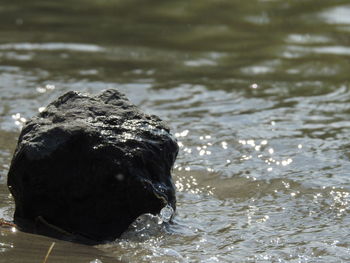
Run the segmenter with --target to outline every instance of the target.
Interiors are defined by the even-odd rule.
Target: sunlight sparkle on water
[[[23,126],[26,122],[27,121],[26,118],[22,117],[20,113],[17,113],[12,115],[12,119],[14,120],[16,126],[18,126],[21,130]]]
[[[242,155],[242,158],[239,160],[248,160],[252,159],[252,156],[251,155],[247,156],[248,155]]]
[[[36,91],[39,93],[44,93],[48,91],[51,91],[55,89],[55,86],[51,84],[48,84],[43,87],[40,86],[36,88]]]
[[[268,141],[267,140],[263,140],[263,142],[262,140],[260,144],[263,145],[267,145]]]
[[[192,153],[192,149],[190,148],[186,148],[188,147],[184,148],[184,152],[188,153],[188,154]]]
[[[194,176],[190,175],[190,176],[185,175],[183,176],[177,176],[175,182],[175,186],[178,192],[188,192],[194,194],[200,194],[213,195],[213,193],[214,187],[209,186],[197,186],[199,185],[196,178]]]
[[[251,139],[249,140],[247,140],[246,143],[251,146],[254,147],[255,145],[255,141]]]
[[[290,158],[286,159],[288,160],[282,160],[282,162],[281,162],[283,166],[286,166],[290,164],[290,162],[291,164],[293,160]]]
[[[342,216],[347,210],[349,210],[350,197],[350,193],[348,192],[340,191],[336,191],[332,190],[331,192],[330,190],[330,195],[333,199],[333,203],[331,204],[330,209],[335,211],[337,216],[338,217]]]
[[[37,86],[36,91],[40,93],[45,93],[46,91],[46,89],[42,87],[38,87]]]
[[[228,148],[227,145],[228,145],[227,142],[224,141],[222,142],[221,143],[223,149],[227,149]]]
[[[276,168],[272,167],[275,166],[285,167],[289,165],[293,162],[293,159],[289,157],[280,157],[273,147],[264,148],[269,144],[267,140],[262,140],[259,142],[253,139],[248,139],[246,140],[242,139],[237,142],[243,146],[244,146],[245,152],[240,158],[240,161],[254,160],[257,158],[263,161],[267,166],[264,171],[271,172]],[[246,150],[248,150],[252,154],[247,154]],[[250,148],[255,151],[249,150]]]
[[[250,88],[255,89],[259,88],[258,84],[254,83],[250,86]]]
[[[40,113],[44,111],[45,109],[45,107],[39,107],[38,110]]]
[[[189,131],[190,130],[185,130],[179,133],[175,133],[175,137],[179,138],[180,137],[186,137],[188,135]]]

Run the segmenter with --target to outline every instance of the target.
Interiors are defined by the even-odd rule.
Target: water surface
[[[178,209],[174,224],[169,226],[159,225],[156,218],[146,217],[136,223],[121,239],[106,245],[90,247],[0,228],[0,262],[41,262],[52,242],[56,242],[49,262],[335,262],[350,262],[350,183],[349,179],[350,97],[349,77],[350,67],[350,6],[346,0],[297,1],[265,0],[238,1],[234,0],[208,1],[92,1],[31,1],[3,0],[0,6],[0,217],[11,220],[15,205],[6,187],[6,177],[21,125],[53,99],[69,90],[97,93],[106,88],[116,88],[122,91],[137,105],[147,112],[159,115],[168,122],[178,139],[181,150],[173,172],[177,189]]]

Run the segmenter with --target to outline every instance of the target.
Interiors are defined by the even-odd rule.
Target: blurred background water
[[[42,1],[1,0],[0,7],[0,216],[10,221],[14,210],[14,203],[6,187],[7,172],[21,127],[26,120],[36,114],[52,100],[67,91],[74,90],[96,93],[107,88],[118,88],[146,112],[159,115],[168,122],[179,141],[180,153],[173,172],[177,189],[178,209],[174,224],[169,226],[158,225],[154,218],[146,217],[135,223],[123,237],[111,244],[89,247],[0,228],[0,262],[42,262],[51,241],[56,243],[48,262],[306,262],[350,262],[350,182],[349,178],[350,96],[349,76],[350,68],[350,4],[344,0],[275,0],[161,1],[81,0]]]

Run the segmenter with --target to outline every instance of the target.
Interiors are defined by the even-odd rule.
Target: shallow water
[[[277,0],[263,1],[238,1],[234,0],[210,1],[127,1],[31,1],[3,0],[0,5],[0,217],[10,220],[15,206],[6,186],[6,176],[21,125],[53,99],[69,90],[96,92],[108,88],[117,88],[148,113],[157,114],[167,121],[178,138],[181,149],[174,171],[174,178],[177,188],[178,207],[174,224],[167,226],[158,224],[158,219],[146,216],[138,222],[119,240],[112,244],[90,247],[0,228],[0,262],[41,262],[52,242],[56,243],[48,262],[267,262],[350,262],[350,182],[349,178],[350,96],[349,76],[350,68],[350,6],[347,1],[320,0],[288,1]]]

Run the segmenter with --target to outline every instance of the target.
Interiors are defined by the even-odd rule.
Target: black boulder
[[[171,170],[178,152],[178,146],[168,127],[156,116],[144,114],[121,93],[116,90],[107,90],[96,96],[75,92],[68,92],[47,106],[45,110],[28,121],[21,132],[8,175],[8,185],[15,201],[14,222],[24,231],[48,235],[85,243],[97,243],[116,240],[139,215],[146,213],[158,214],[162,208],[168,204],[175,210],[175,191],[171,176]]]

